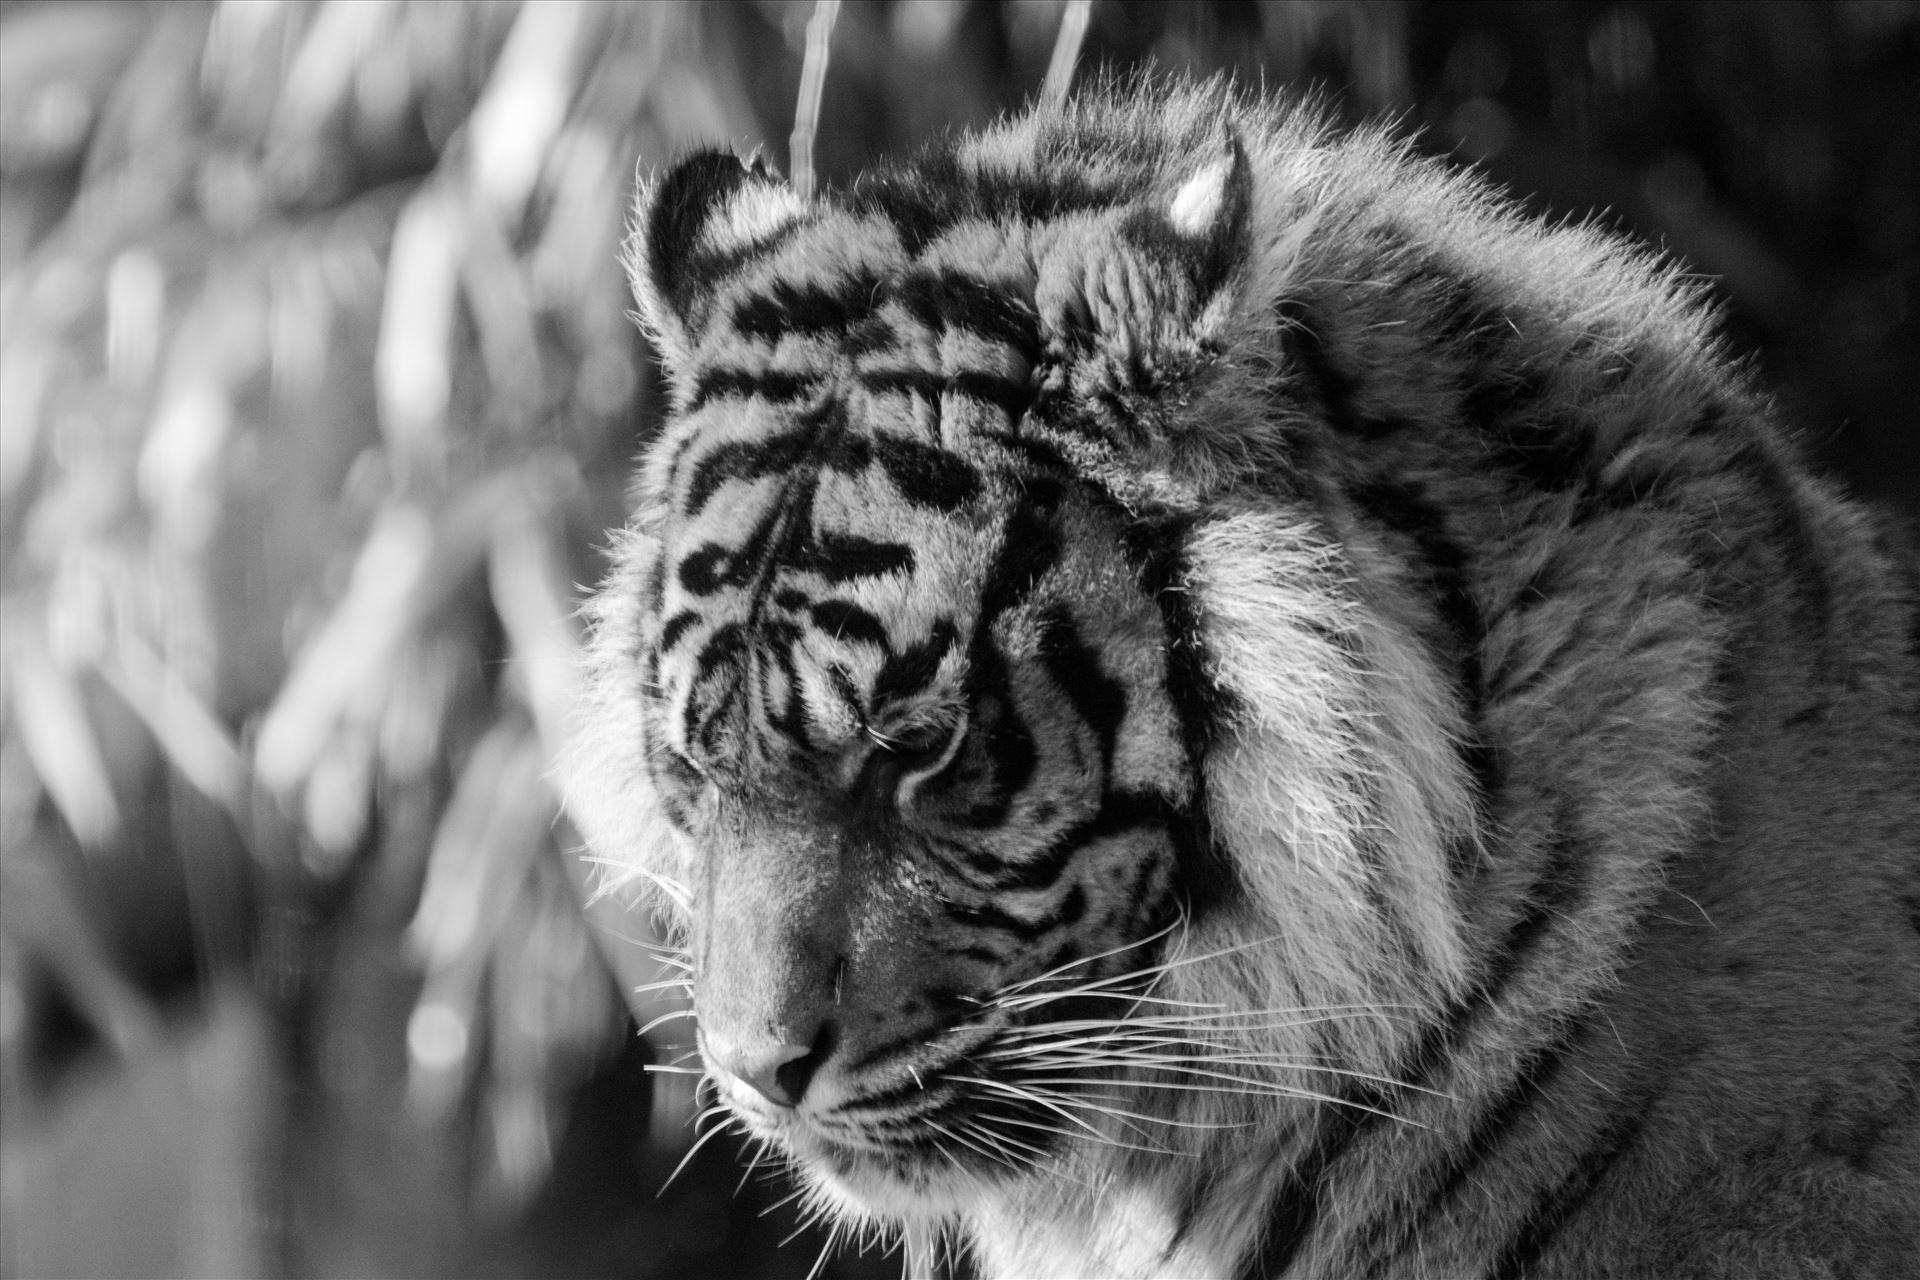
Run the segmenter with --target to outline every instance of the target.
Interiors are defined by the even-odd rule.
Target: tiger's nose
[[[808,1044],[794,1043],[786,1039],[745,1042],[719,1037],[707,1037],[704,1050],[712,1064],[742,1081],[773,1104],[785,1108],[792,1108],[798,1105],[815,1073],[830,1051],[831,1034],[828,1026],[822,1025]]]

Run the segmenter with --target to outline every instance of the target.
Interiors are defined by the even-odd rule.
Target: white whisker
[[[674,1020],[694,1017],[694,1011],[690,1009],[680,1009],[667,1012],[652,1018],[638,1029],[638,1034],[644,1036],[661,1025]]]
[[[713,1124],[705,1133],[699,1135],[666,1178],[656,1193],[656,1198],[664,1194],[700,1150],[728,1127],[728,1121],[723,1118],[720,1123]],[[700,1120],[715,1114],[726,1115],[724,1106],[717,1104],[695,1117],[694,1126],[697,1131]]]
[[[1169,1091],[1210,1093],[1227,1096],[1278,1098],[1317,1102],[1365,1112],[1418,1128],[1430,1127],[1408,1117],[1364,1103],[1315,1090],[1262,1081],[1236,1081],[1241,1087],[1227,1087],[1211,1084],[1190,1084],[1136,1079],[1125,1082],[1131,1087]],[[1041,1076],[1033,1079],[1032,1083],[1045,1086],[1072,1085],[1112,1085],[1114,1081],[1093,1077],[1059,1076]],[[1155,1117],[1142,1117],[1159,1122],[1165,1122]]]
[[[971,1083],[998,1089],[1009,1095],[1047,1108],[1104,1142],[1112,1145],[1125,1146],[1071,1112],[1075,1108],[1094,1114],[1116,1119],[1143,1138],[1150,1137],[1130,1121],[1138,1121],[1179,1128],[1216,1129],[1230,1126],[1197,1121],[1188,1121],[1125,1110],[1105,1095],[1083,1093],[1063,1094],[1031,1087],[1036,1084],[1058,1083],[1059,1081],[1023,1081],[1017,1085],[984,1077]],[[1108,1084],[1112,1082],[1095,1080],[1067,1081],[1076,1084]],[[1137,1148],[1160,1154],[1170,1154],[1159,1148]]]
[[[1140,947],[1152,944],[1177,929],[1184,926],[1184,918],[1136,941],[1126,943],[1102,952],[1070,961],[1034,977],[1011,984],[1001,989],[990,1001],[996,1003],[1005,997],[1054,978],[1073,969]]]

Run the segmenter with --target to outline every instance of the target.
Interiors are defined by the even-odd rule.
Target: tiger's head
[[[703,1060],[721,1098],[753,1132],[784,1147],[838,1208],[909,1222],[956,1211],[1062,1162],[1163,1150],[1237,1121],[1251,1098],[1324,1094],[1398,1045],[1394,1010],[1442,998],[1464,967],[1437,853],[1470,825],[1443,706],[1302,491],[1290,516],[1234,503],[1182,436],[1232,419],[1256,359],[1235,343],[1259,291],[1250,160],[1234,137],[1198,134],[1189,172],[1162,185],[1081,162],[1066,180],[969,150],[805,204],[762,167],[711,153],[682,162],[643,192],[631,262],[635,292],[672,384],[673,413],[644,448],[633,515],[594,613],[581,725],[564,772],[571,809],[600,856],[653,887],[685,947]]]

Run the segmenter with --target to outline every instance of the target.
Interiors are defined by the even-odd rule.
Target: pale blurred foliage
[[[254,865],[266,911],[293,910],[374,857],[399,895],[419,894],[407,937],[423,983],[407,1032],[410,1107],[421,1123],[459,1123],[477,1089],[482,1198],[511,1209],[545,1176],[556,1106],[625,1022],[581,918],[547,766],[572,688],[577,605],[595,531],[615,523],[646,370],[616,258],[635,157],[759,133],[717,36],[690,4],[215,3],[9,8],[0,58],[4,284],[0,286],[0,492],[4,521],[0,862],[11,910],[0,982],[2,1049],[17,1059],[42,973],[124,1054],[151,1040],[160,1017],[118,970],[60,859],[69,835],[103,875],[136,839],[153,782],[194,791],[224,814]],[[79,161],[78,188],[51,226],[36,177]],[[9,1107],[24,1107],[23,1070],[9,1070]],[[34,917],[57,911],[79,923],[49,932]],[[192,878],[195,848],[174,849]]]

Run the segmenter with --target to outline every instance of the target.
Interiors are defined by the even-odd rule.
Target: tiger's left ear
[[[1249,162],[1238,137],[1229,129],[1167,196],[1164,192],[1130,211],[1119,224],[1117,236],[1093,236],[1053,263],[1043,265],[1036,300],[1048,335],[1074,350],[1110,353],[1117,375],[1122,364],[1131,369],[1130,381],[1175,374],[1175,367],[1203,354],[1227,323],[1236,275],[1248,256],[1252,184]]]
[[[715,149],[690,156],[643,185],[636,203],[636,216],[625,262],[644,325],[672,377],[685,367],[705,325],[715,279],[737,266],[741,256],[774,241],[804,214],[805,202],[758,157],[747,160]]]

